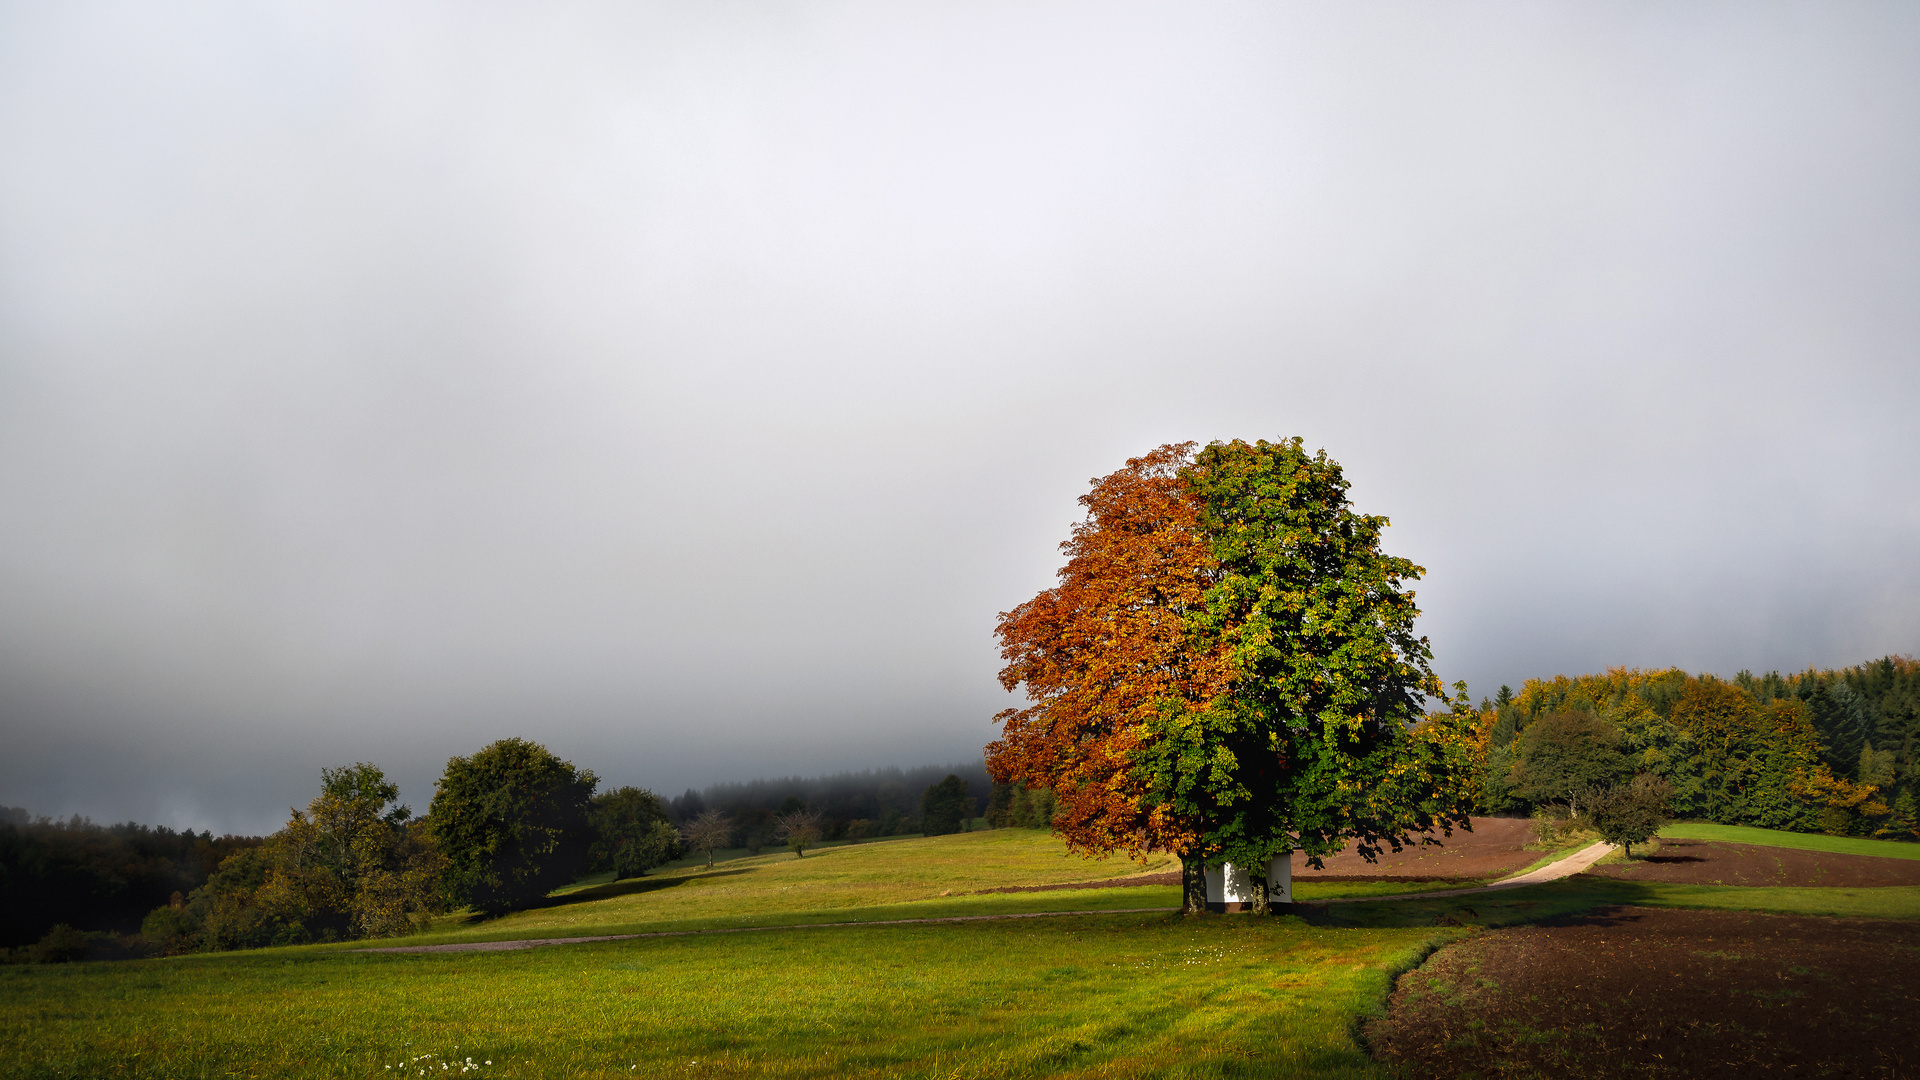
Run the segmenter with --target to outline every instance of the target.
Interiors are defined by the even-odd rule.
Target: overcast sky
[[[444,761],[508,734],[534,738],[609,781],[673,791],[727,779],[973,758],[996,729],[994,616],[1049,585],[1087,480],[1165,441],[1302,436],[1346,465],[1358,509],[1391,517],[1387,548],[1428,568],[1418,594],[1440,674],[1485,695],[1529,677],[1639,664],[1718,672],[1848,664],[1920,646],[1920,8],[1906,3],[1307,4],[761,3],[64,3],[0,2],[0,805],[220,830],[269,831],[315,794],[321,766],[376,761],[423,811]]]

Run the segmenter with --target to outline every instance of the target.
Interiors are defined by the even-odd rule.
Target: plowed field
[[[1669,839],[1661,841],[1657,853],[1645,858],[1595,867],[1589,872],[1626,880],[1741,886],[1797,886],[1860,887],[1920,885],[1920,860],[1873,857],[1714,841]]]
[[[1753,1074],[1862,1077],[1920,1076],[1920,943],[1920,923],[1626,907],[1562,922],[1488,932],[1444,949],[1399,981],[1386,1016],[1367,1031],[1377,1055],[1417,1077],[1745,1077]]]
[[[1351,849],[1325,859],[1325,869],[1310,870],[1297,855],[1293,861],[1294,880],[1357,878],[1415,881],[1465,881],[1504,876],[1522,869],[1538,860],[1543,853],[1524,849],[1533,838],[1530,820],[1513,818],[1474,817],[1472,832],[1455,831],[1451,837],[1434,836],[1441,846],[1419,845],[1408,847],[1397,853],[1385,852],[1372,864]]]

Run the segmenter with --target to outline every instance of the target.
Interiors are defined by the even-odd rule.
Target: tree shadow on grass
[[[1559,881],[1452,897],[1329,904],[1296,904],[1292,913],[1315,926],[1387,929],[1440,926],[1487,927],[1579,920],[1618,918],[1609,912],[1652,898],[1654,892],[1636,881],[1581,875]]]
[[[670,877],[638,877],[586,887],[562,894],[548,896],[501,914],[502,916],[530,911],[554,909],[580,903],[597,901],[670,889],[693,881],[745,875],[756,872],[754,867],[729,870],[719,870],[693,875]],[[500,916],[479,916],[470,921],[475,924],[489,921]]]

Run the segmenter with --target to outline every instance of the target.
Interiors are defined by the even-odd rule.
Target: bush
[[[1585,801],[1593,828],[1608,842],[1622,845],[1630,859],[1632,844],[1649,842],[1670,818],[1670,806],[1673,790],[1668,782],[1654,775],[1642,773],[1629,782],[1590,794]]]
[[[1537,809],[1531,817],[1538,849],[1552,851],[1582,843],[1589,843],[1600,838],[1589,819],[1572,817],[1564,806],[1554,805]]]

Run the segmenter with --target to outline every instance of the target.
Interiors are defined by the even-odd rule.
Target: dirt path
[[[1393,900],[1442,898],[1480,894],[1557,880],[1586,871],[1595,863],[1613,850],[1615,846],[1601,841],[1538,869],[1486,885],[1456,889],[1380,896],[1340,898],[1326,899],[1314,903],[1351,903]]]

